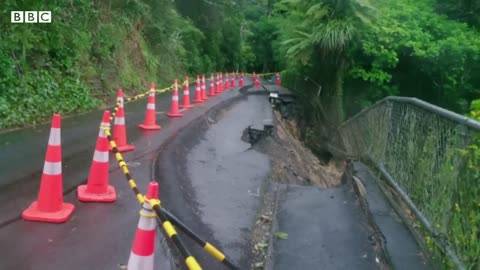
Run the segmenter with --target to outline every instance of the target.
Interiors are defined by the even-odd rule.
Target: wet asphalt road
[[[306,186],[299,186],[293,185],[285,186],[280,196],[278,210],[276,218],[278,223],[277,231],[288,233],[288,239],[274,239],[274,269],[279,270],[303,269],[342,270],[356,269],[361,270],[379,269],[375,259],[376,255],[372,245],[369,240],[370,234],[365,219],[362,215],[362,211],[355,197],[353,189],[349,183],[345,183],[337,187],[326,189],[322,189]]]
[[[0,269],[122,269],[121,265],[127,262],[138,220],[139,207],[133,194],[129,188],[113,157],[110,157],[110,182],[117,190],[117,202],[111,204],[89,203],[80,203],[76,198],[76,187],[86,181],[92,158],[102,112],[98,111],[62,120],[63,182],[66,202],[74,203],[77,207],[72,217],[66,224],[54,224],[27,222],[20,219],[21,212],[36,198],[40,181],[49,129],[49,124],[41,126],[0,134],[0,142],[2,149],[0,156],[0,207],[2,214],[0,218],[0,248],[3,252],[0,258]],[[180,130],[214,106],[239,95],[238,87],[210,100],[185,113],[183,118],[169,119],[162,113],[158,113],[157,122],[164,128],[159,132],[146,132],[138,129],[137,125],[143,122],[146,104],[146,98],[126,105],[126,118],[128,141],[137,147],[136,151],[125,153],[124,156],[141,191],[145,191],[149,180],[154,179],[155,161],[159,147]],[[156,265],[163,269],[171,269],[173,265],[166,248],[157,248]],[[157,95],[156,104],[157,111],[165,112],[170,109],[171,93]],[[191,87],[191,98],[195,87]]]
[[[378,226],[386,240],[385,243],[390,261],[394,269],[403,270],[401,269],[409,270],[413,269],[418,270],[430,270],[435,268],[429,262],[425,260],[428,256],[424,254],[413,236],[389,203],[388,200],[381,190],[379,186],[375,183],[375,179],[367,166],[359,162],[353,162],[353,169],[355,174],[363,184],[366,190],[366,196],[370,213],[371,213],[375,223]]]
[[[272,119],[272,110],[266,96],[253,95],[233,100],[223,105],[226,110],[215,108],[183,130],[160,151],[156,175],[161,184],[161,197],[164,204],[174,209],[176,214],[189,225],[194,231],[198,232],[227,254],[242,269],[249,269],[250,263],[249,245],[251,233],[260,199],[260,189],[263,182],[270,174],[270,157],[250,149],[250,144],[241,141],[243,131],[250,125],[261,125],[264,119]],[[186,241],[192,248],[193,253],[204,269],[228,269],[212,258],[190,241]]]
[[[159,132],[143,132],[136,126],[143,121],[146,99],[126,105],[128,140],[137,147],[136,151],[123,154],[140,190],[144,192],[149,181],[156,178],[159,182],[162,205],[176,215],[202,237],[215,245],[228,255],[243,269],[250,269],[250,234],[260,201],[260,189],[264,180],[270,175],[270,157],[251,149],[249,144],[241,141],[243,131],[250,125],[261,126],[264,120],[272,118],[271,107],[266,96],[241,94],[236,87],[185,113],[183,118],[170,119],[160,112],[157,119],[164,129]],[[20,219],[20,213],[36,198],[50,125],[0,135],[0,141],[5,151],[0,154],[0,163],[5,172],[0,172],[0,250],[0,269],[38,270],[125,269],[137,225],[139,206],[116,162],[111,155],[110,184],[116,188],[118,199],[114,204],[82,203],[77,201],[75,187],[86,181],[96,140],[101,111],[64,119],[62,132],[65,201],[75,203],[76,209],[71,219],[65,224],[26,222]],[[288,240],[275,240],[274,261],[276,269],[376,269],[373,253],[354,194],[344,185],[335,188],[322,190],[310,187],[290,186],[281,198],[277,218],[280,230],[289,232]],[[186,270],[175,249],[170,249],[172,244],[157,232],[155,268],[164,270],[175,269],[177,264]],[[228,269],[179,232],[180,237],[205,270]],[[170,93],[157,96],[157,111],[169,111],[171,97]],[[301,224],[310,224],[300,229]]]

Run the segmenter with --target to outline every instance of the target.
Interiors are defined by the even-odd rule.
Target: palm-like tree
[[[357,30],[369,23],[370,14],[373,9],[368,0],[281,0],[278,5],[278,10],[287,14],[287,20],[296,21],[295,26],[288,27],[284,33],[284,41],[282,45],[288,59],[297,62],[302,65],[308,65],[310,58],[315,53],[333,60],[334,65],[330,67],[334,76],[332,83],[326,83],[327,87],[325,89],[332,99],[323,101],[323,103],[328,103],[333,117],[333,121],[338,123],[344,119],[343,100],[343,80],[348,62],[346,51],[349,45],[354,37]]]

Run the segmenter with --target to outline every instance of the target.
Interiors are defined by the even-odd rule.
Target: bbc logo
[[[11,11],[11,23],[51,23],[51,11]]]

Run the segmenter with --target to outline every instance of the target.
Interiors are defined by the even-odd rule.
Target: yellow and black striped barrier
[[[172,214],[163,208],[161,210],[170,221],[182,231],[216,259],[224,264],[231,269],[239,269],[239,267],[234,264],[231,259],[227,257],[219,250],[214,246],[208,242],[203,240],[184,224],[176,217]]]
[[[203,240],[171,213],[161,207],[161,203],[160,200],[147,200],[146,199],[137,188],[135,181],[130,174],[126,164],[114,141],[108,128],[103,128],[104,131],[109,141],[118,163],[138,201],[141,205],[146,201],[148,202],[155,211],[162,225],[168,236],[169,236],[185,258],[185,262],[190,270],[202,270],[193,256],[189,252],[178,237],[173,225],[177,226],[182,231],[216,259],[224,264],[231,269],[235,270],[239,269],[236,265],[219,250],[214,246],[208,242]]]
[[[148,96],[150,92],[150,90],[143,93],[136,95],[132,97],[124,98],[124,103],[126,103],[140,99]],[[169,86],[162,89],[155,89],[154,92],[157,93],[163,93],[168,91],[174,88],[176,86],[173,84]],[[118,110],[119,102],[117,102],[110,117],[111,122],[114,119],[115,115]],[[254,74],[259,77],[273,75],[281,72],[273,72],[269,73],[264,73]],[[180,86],[184,86],[187,82],[188,81],[184,81]],[[251,73],[243,73],[246,75],[254,75]],[[237,71],[235,74],[239,74]]]
[[[127,180],[131,189],[133,190],[139,203],[142,204],[145,202],[149,203],[156,213],[161,223],[163,228],[169,237],[178,249],[185,260],[185,264],[186,264],[189,270],[202,270],[201,266],[198,263],[188,250],[183,243],[179,238],[175,229],[171,223],[166,217],[164,213],[161,210],[161,204],[160,200],[155,199],[147,200],[144,195],[141,194],[136,185],[135,181],[130,174],[126,164],[113,139],[109,129],[105,128],[104,131],[108,139],[119,165]]]
[[[157,93],[161,93],[166,92],[174,88],[175,85],[173,84],[168,87],[161,89],[156,89],[155,92]]]
[[[278,72],[263,73],[255,74],[255,76],[259,76],[260,77],[274,75],[278,73],[282,73],[280,71]],[[253,73],[245,73],[245,75],[253,75]]]
[[[137,95],[132,97],[124,98],[124,103],[127,103],[136,100],[140,99],[149,95],[150,91],[149,89],[149,91]],[[118,100],[115,106],[112,111],[113,111],[110,117],[110,121],[113,121],[120,105],[120,103]],[[171,86],[161,89],[155,89],[154,92],[159,93],[161,93],[166,92],[174,87],[174,85],[171,85]]]
[[[117,101],[116,105],[112,111],[113,111],[110,116],[109,118],[110,122],[113,121],[118,110],[119,109],[120,101]]]

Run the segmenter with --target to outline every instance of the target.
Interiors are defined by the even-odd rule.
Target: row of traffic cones
[[[69,203],[65,203],[63,199],[62,153],[61,152],[61,118],[59,114],[53,114],[48,145],[37,201],[34,201],[27,209],[22,212],[22,216],[24,220],[58,223],[65,222],[73,213],[75,206]],[[110,111],[105,111],[103,116],[88,178],[86,185],[80,185],[77,189],[78,200],[86,202],[114,202],[116,199],[116,193],[114,187],[109,184],[109,142],[103,128],[110,128]],[[122,118],[122,109],[117,112],[117,117]]]
[[[253,73],[251,78],[254,83],[255,87],[255,88],[259,88],[260,86],[260,76],[258,76],[254,73]],[[281,78],[279,73],[277,73],[276,76],[276,84],[277,86],[281,86]]]
[[[63,202],[63,189],[61,143],[61,119],[59,114],[53,114],[52,122],[44,167],[37,201],[33,202],[27,209],[23,211],[22,216],[25,220],[40,221],[58,223],[64,222],[69,219],[75,208],[74,204]],[[86,186],[81,184],[77,189],[78,199],[85,202],[114,202],[116,198],[115,188],[109,184],[109,150],[112,150],[104,129],[110,129],[110,113],[107,109],[103,114],[98,137]],[[140,217],[137,228],[127,267],[130,270],[154,270],[154,263],[155,244],[157,223],[155,213],[148,202],[150,200],[158,200],[158,184],[152,180],[149,184],[144,203],[140,212]],[[115,116],[114,137],[119,151],[130,151],[136,148],[127,144],[123,92],[120,88],[117,95],[118,110]],[[151,83],[145,120],[139,127],[148,130],[158,130],[162,127],[156,124],[155,97],[155,84]],[[221,73],[214,82],[213,73],[210,78],[210,91],[208,96],[214,96],[224,91]],[[172,110],[169,114],[174,118],[180,114],[174,104],[178,107],[178,84],[176,80],[172,101]],[[184,91],[183,108],[191,108],[189,101],[188,77],[187,76]],[[203,103],[207,98],[205,76],[202,76],[200,87],[200,97]],[[235,86],[235,78],[233,74],[230,84],[227,73],[225,84],[225,90]],[[243,86],[243,73],[239,81],[239,86]],[[199,82],[199,77],[197,77],[197,89]]]
[[[27,209],[22,212],[22,217],[26,220],[58,223],[65,222],[73,213],[75,206],[70,203],[65,203],[63,199],[63,187],[61,141],[61,118],[60,114],[54,114],[52,118],[51,127],[45,161],[37,200],[32,203]],[[99,133],[88,178],[86,185],[80,185],[77,189],[78,200],[86,202],[114,202],[116,198],[116,192],[113,186],[109,185],[109,150],[112,150],[104,130],[110,128],[110,112],[105,110],[100,126]],[[114,120],[113,137],[119,152],[133,151],[136,147],[127,143],[123,92],[120,88],[117,93],[117,100],[118,108]],[[139,127],[146,130],[158,130],[162,127],[156,123],[155,96],[155,86],[153,82],[150,87],[145,120]],[[196,97],[194,101],[199,103],[207,100],[205,76],[197,76]],[[178,101],[178,82],[175,80],[171,110],[167,115],[171,117],[181,117]],[[213,73],[210,78],[210,91],[209,96],[214,96],[222,92],[222,74],[218,73],[215,84]],[[188,76],[184,84],[184,96],[182,108],[190,108],[194,106],[190,105]],[[243,85],[243,73],[239,84]]]
[[[38,198],[38,200],[32,203],[27,209],[22,212],[22,216],[25,220],[58,223],[65,222],[72,215],[75,208],[73,204],[63,202],[61,150],[61,119],[59,114],[53,114],[52,121],[48,145]],[[86,202],[112,202],[116,200],[116,193],[114,187],[108,184],[109,164],[109,152],[108,148],[109,142],[103,129],[110,127],[110,115],[109,111],[104,111],[99,134],[87,184],[79,186],[77,190],[78,194],[78,200]],[[153,181],[149,184],[146,196],[147,202],[143,204],[137,229],[128,263],[128,270],[154,270],[154,254],[156,231],[156,216],[148,202],[151,199],[158,199],[158,183]]]
[[[226,78],[225,82],[224,82],[222,73],[218,73],[215,81],[213,73],[210,77],[210,89],[207,95],[206,76],[204,75],[197,75],[196,82],[195,90],[195,94],[193,102],[197,104],[202,103],[208,100],[208,96],[215,96],[223,92],[227,89],[235,87],[235,77],[232,73],[232,79],[233,80],[229,81],[227,73]],[[179,101],[178,80],[175,80],[173,90],[170,112],[167,113],[167,116],[172,117],[181,117],[184,115],[180,112],[180,108],[184,109],[188,109],[193,107],[190,100],[189,78],[185,77],[184,88],[182,103],[180,106]],[[244,75],[242,72],[239,82],[239,86],[242,87],[244,83]]]

